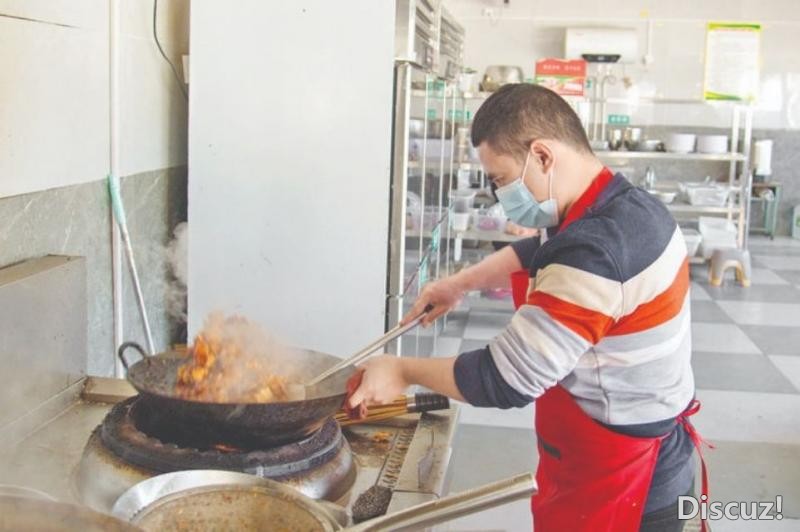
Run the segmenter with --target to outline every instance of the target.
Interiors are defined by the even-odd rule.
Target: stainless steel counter
[[[353,489],[338,503],[349,507],[360,493],[377,482],[384,484],[393,484],[394,494],[388,511],[393,511],[443,496],[447,490],[446,482],[458,412],[457,406],[449,410],[416,415],[410,415],[369,425],[356,425],[343,430],[351,445],[357,465],[357,476]],[[48,413],[49,418],[42,419],[39,428],[17,443],[0,451],[0,483],[27,487],[44,492],[59,500],[80,503],[75,472],[89,436],[111,408],[110,404],[76,400],[54,417],[52,412]],[[375,435],[390,435],[387,445],[375,445]],[[393,448],[397,457],[389,456]],[[405,441],[400,440],[404,433]]]

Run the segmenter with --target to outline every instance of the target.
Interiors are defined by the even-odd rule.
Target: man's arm
[[[385,404],[390,402],[412,385],[417,384],[457,400],[465,400],[456,383],[454,372],[456,357],[423,359],[419,358],[403,358],[387,355],[372,357],[359,368],[365,370],[360,386],[349,398],[349,404],[354,407],[362,403],[371,404]]]
[[[539,244],[538,237],[518,241],[488,256],[479,263],[450,276],[426,285],[410,310],[400,322],[404,325],[419,315],[430,304],[433,308],[422,322],[423,326],[428,326],[441,316],[456,307],[467,291],[497,288],[506,288],[510,286],[510,274],[526,267]]]

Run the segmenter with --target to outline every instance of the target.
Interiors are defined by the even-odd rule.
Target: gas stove
[[[204,441],[183,430],[177,430],[170,420],[134,396],[114,405],[103,421],[92,433],[82,455],[77,471],[77,485],[82,501],[95,509],[102,510],[110,508],[121,493],[137,482],[158,474],[189,469],[218,469],[252,474],[291,485],[309,497],[336,502],[349,491],[355,479],[356,469],[350,447],[339,426],[333,419],[328,420],[319,430],[303,440],[268,449],[238,449],[225,444]]]
[[[48,419],[39,429],[7,451],[8,468],[0,473],[0,482],[25,486],[43,491],[60,500],[85,504],[99,511],[109,512],[115,501],[125,490],[143,480],[164,472],[188,469],[222,469],[259,475],[291,485],[312,498],[326,499],[348,509],[363,491],[376,484],[393,489],[389,512],[440,497],[446,492],[447,472],[457,417],[457,406],[449,410],[403,416],[370,424],[354,425],[342,428],[331,419],[306,439],[269,449],[237,449],[220,442],[196,440],[189,434],[177,430],[143,403],[139,403],[121,380],[112,386],[125,392],[112,394],[84,393],[66,406],[59,417]],[[98,379],[88,378],[85,389],[96,390]],[[98,397],[112,404],[97,402]]]

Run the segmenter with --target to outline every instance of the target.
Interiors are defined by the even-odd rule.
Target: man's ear
[[[539,140],[535,140],[531,145],[532,159],[538,167],[539,170],[544,174],[548,173],[552,168],[554,160],[554,154],[550,147],[546,142]]]

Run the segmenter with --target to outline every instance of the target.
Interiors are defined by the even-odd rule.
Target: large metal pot
[[[334,531],[415,530],[529,496],[536,492],[536,484],[532,474],[528,473],[406,509],[352,526],[342,509],[331,504],[315,501],[282,484],[250,475],[218,471],[182,471],[154,477],[134,486],[119,498],[113,509],[114,515],[148,531],[184,529],[200,532],[207,530],[241,530]]]
[[[505,84],[516,83],[522,83],[524,80],[524,74],[523,69],[517,66],[499,65],[492,65],[487,68],[481,83],[481,90],[491,92],[495,91]]]

